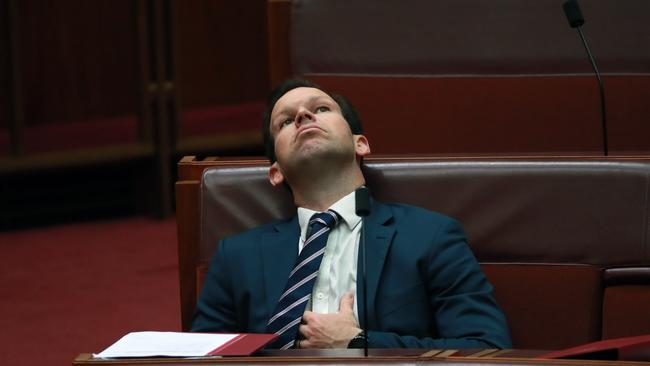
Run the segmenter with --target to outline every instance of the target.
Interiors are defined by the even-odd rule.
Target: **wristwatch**
[[[349,349],[360,349],[365,347],[366,342],[368,338],[365,332],[363,330],[359,333],[350,340],[347,347]]]

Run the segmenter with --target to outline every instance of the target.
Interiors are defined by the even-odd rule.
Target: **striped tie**
[[[267,333],[274,333],[279,335],[278,339],[268,346],[270,348],[287,349],[293,347],[295,341],[298,334],[298,328],[307,303],[310,298],[323,256],[328,238],[330,229],[337,225],[339,220],[337,213],[329,209],[328,211],[314,214],[310,220],[306,239],[302,250],[299,255],[275,310],[274,314],[269,320],[267,326]]]

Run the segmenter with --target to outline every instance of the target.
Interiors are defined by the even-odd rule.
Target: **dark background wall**
[[[259,119],[269,84],[266,56],[266,3],[262,0],[239,2],[216,0],[99,0],[95,1],[71,0],[9,0],[0,4],[0,218],[0,229],[6,229],[92,217],[145,212],[162,218],[173,213],[173,185],[176,163],[182,155],[260,155]]]
[[[570,28],[562,9],[562,0],[533,1],[505,0],[480,1],[454,0],[385,2],[332,0],[328,1],[295,1],[290,5],[291,27],[286,38],[291,72],[307,76],[350,97],[367,123],[367,129],[375,152],[461,154],[565,154],[578,155],[603,153],[598,86],[584,48],[575,29]],[[607,103],[609,149],[613,155],[646,154],[650,151],[650,106],[650,27],[650,2],[643,0],[616,1],[580,0],[586,22],[583,28],[604,75]]]

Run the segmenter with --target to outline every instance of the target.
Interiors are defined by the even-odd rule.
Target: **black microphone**
[[[367,295],[366,257],[365,225],[365,217],[370,214],[370,196],[368,188],[364,186],[360,186],[355,192],[356,215],[361,217],[362,221],[362,225],[360,233],[360,249],[362,257],[361,263],[362,269],[361,273],[362,277],[361,281],[363,292],[363,298],[362,300],[364,312],[363,323],[364,347],[364,356],[368,358],[368,318]]]
[[[601,108],[602,131],[603,135],[603,147],[604,155],[608,156],[607,124],[606,119],[606,112],[605,101],[604,84],[594,58],[582,31],[581,27],[585,22],[577,0],[568,0],[563,5],[563,9],[571,27],[577,29],[580,37],[587,52],[588,56],[597,78],[599,85]]]
[[[579,27],[583,25],[585,21],[578,3],[576,1],[568,0],[563,5],[563,9],[571,27],[574,28]]]
[[[360,186],[355,192],[355,201],[356,205],[355,207],[357,216],[364,217],[368,216],[370,213],[370,196],[368,188],[364,186]]]

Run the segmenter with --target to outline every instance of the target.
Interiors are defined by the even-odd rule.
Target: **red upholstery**
[[[603,312],[603,339],[646,334],[650,328],[650,318],[648,309],[650,309],[650,268],[646,266],[630,266],[632,267],[612,268],[607,269],[604,276],[606,287],[604,295]],[[646,249],[645,259],[650,254]]]
[[[600,339],[600,325],[602,297],[602,274],[599,267],[587,265],[527,264],[507,264],[487,263],[482,265],[483,270],[494,287],[495,296],[506,314],[511,328],[513,341],[517,348],[536,349],[543,347],[547,349],[560,349],[570,345],[576,345]]]
[[[603,308],[603,339],[607,339],[628,336],[641,335],[650,333],[650,287],[647,282],[645,285],[638,284],[634,285],[613,286],[605,288]]]

